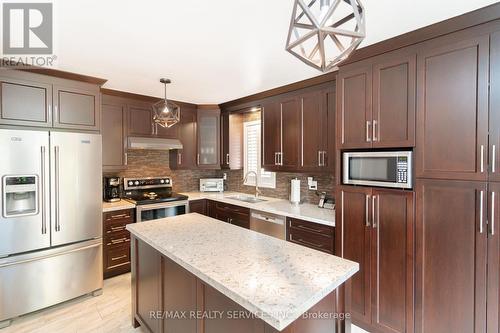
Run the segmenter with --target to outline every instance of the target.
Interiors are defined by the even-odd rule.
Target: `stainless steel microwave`
[[[379,151],[375,152],[343,152],[343,184],[359,185],[396,188],[408,189],[412,188],[412,151]]]

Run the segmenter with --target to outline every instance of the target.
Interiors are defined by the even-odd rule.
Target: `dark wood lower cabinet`
[[[490,207],[488,220],[490,221],[489,225],[488,244],[488,270],[487,274],[488,278],[487,283],[487,333],[500,333],[500,323],[499,321],[500,315],[500,239],[499,235],[500,231],[500,213],[499,209],[500,205],[500,183],[489,183],[489,201]]]
[[[358,262],[361,270],[352,278],[352,308],[353,322],[371,332],[394,333],[413,333],[414,315],[414,291],[414,193],[409,191],[342,186],[338,194],[337,228],[342,230],[340,253],[344,258]]]
[[[334,227],[309,222],[293,218],[287,218],[287,240],[294,243],[313,249],[332,254],[334,254]]]
[[[371,249],[371,326],[375,328],[375,332],[400,333],[413,333],[414,318],[413,314],[414,308],[414,296],[413,292],[414,278],[414,193],[397,190],[373,189],[372,196],[373,212],[371,224],[372,228]]]
[[[219,202],[209,200],[207,206],[207,215],[213,218],[226,222],[248,229],[250,228],[250,210],[247,208]]]
[[[345,187],[340,188],[337,198],[340,208],[336,210],[337,217],[336,229],[342,230],[340,237],[335,238],[342,243],[340,251],[336,251],[337,255],[359,263],[360,269],[352,278],[352,287],[351,304],[353,323],[371,323],[371,301],[370,254],[371,226],[367,224],[369,209],[365,209],[368,202],[369,204],[368,196],[371,192],[371,188],[357,187]]]
[[[207,215],[207,200],[203,199],[199,200],[194,200],[189,202],[189,212],[192,213],[198,213],[203,215]]]
[[[487,228],[486,221],[488,190],[485,182],[417,180],[416,259],[416,294],[415,333],[486,332],[486,294]]]
[[[135,221],[133,209],[125,209],[127,210],[122,210],[103,213],[103,270],[104,278],[108,278],[125,273],[130,272],[130,234],[126,229],[126,225]]]
[[[253,316],[245,309],[218,291],[197,278],[189,272],[145,243],[133,237],[132,242],[133,259],[132,278],[132,323],[134,327],[142,326],[144,331],[156,333],[234,333],[279,333],[275,329],[260,319]],[[300,317],[280,332],[287,333],[342,333],[350,331],[350,320],[346,315],[345,319],[318,319],[313,315]],[[309,314],[328,313],[349,313],[349,302],[344,303],[344,298],[337,299],[336,292],[349,294],[350,280],[344,285],[328,295],[309,310]]]

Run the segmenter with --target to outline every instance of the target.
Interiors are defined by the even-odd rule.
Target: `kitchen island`
[[[313,333],[350,332],[350,317],[344,294],[349,295],[350,279],[359,269],[358,264],[353,262],[235,226],[195,213],[126,226],[132,236],[132,318],[134,327],[140,325],[152,332],[202,332],[206,333],[243,332],[265,333],[278,332]]]

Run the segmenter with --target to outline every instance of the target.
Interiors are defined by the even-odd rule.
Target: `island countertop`
[[[254,314],[276,329],[281,331],[347,280],[360,269],[357,263],[229,224],[195,213],[157,220],[127,225],[127,229],[138,239],[144,242],[232,300]]]

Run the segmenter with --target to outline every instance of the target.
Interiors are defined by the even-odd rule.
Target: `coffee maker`
[[[104,177],[104,201],[109,202],[115,202],[120,200],[120,189],[121,179],[118,177]]]

